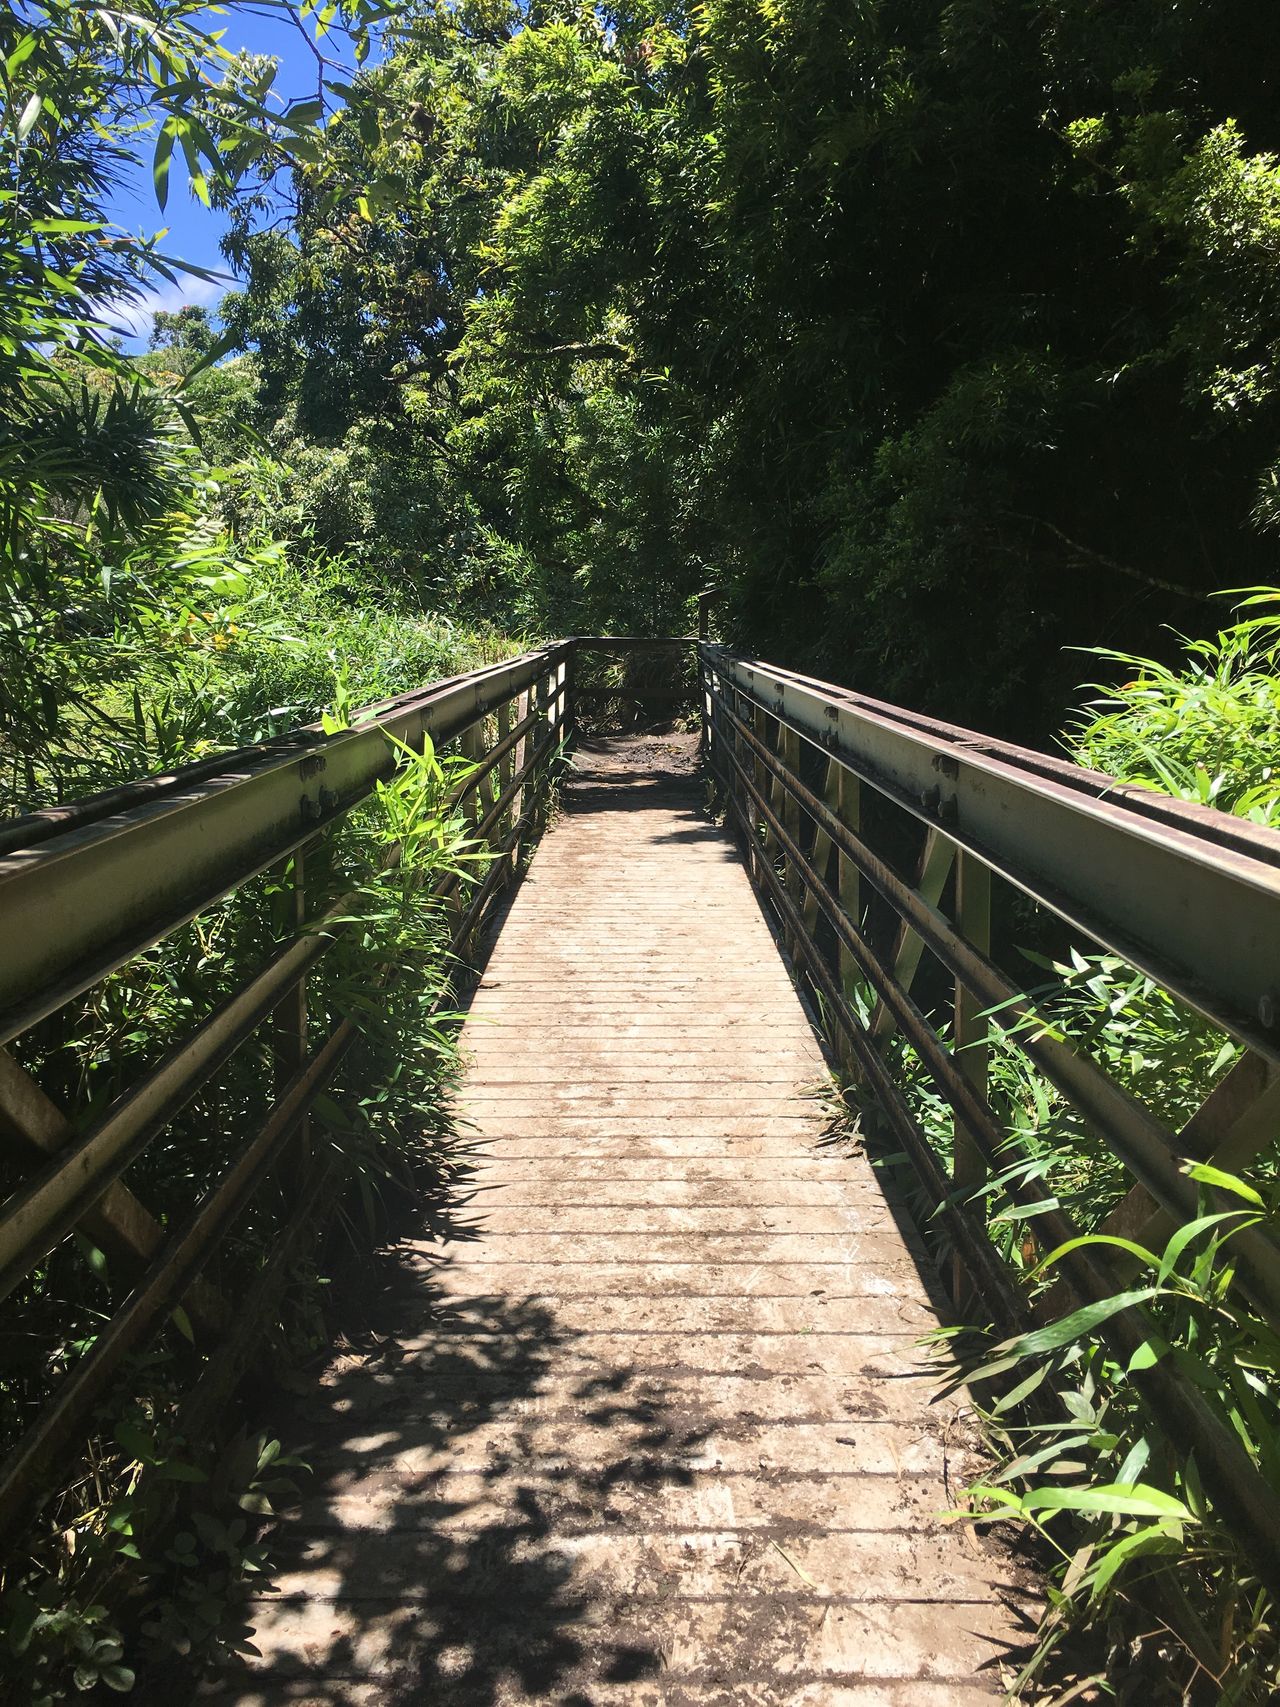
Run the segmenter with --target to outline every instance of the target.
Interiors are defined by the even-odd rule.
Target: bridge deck
[[[914,1342],[937,1321],[914,1238],[855,1143],[825,1141],[824,1060],[732,845],[703,815],[688,741],[676,737],[588,753],[510,911],[467,1021],[463,1111],[482,1143],[467,1237],[412,1243],[393,1298],[398,1330],[376,1356],[339,1358],[290,1430],[315,1438],[313,1494],[282,1540],[287,1562],[252,1611],[261,1658],[237,1701],[496,1703],[714,1702],[939,1707],[998,1692],[997,1657],[1018,1640],[1024,1586],[1000,1549],[936,1518],[952,1502],[972,1444],[958,1406],[930,1403],[936,1384]]]

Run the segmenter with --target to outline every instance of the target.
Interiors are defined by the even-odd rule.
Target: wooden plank
[[[425,1234],[402,1245],[393,1354],[340,1359],[295,1416],[318,1474],[300,1527],[278,1537],[275,1588],[252,1606],[254,1702],[284,1703],[290,1689],[386,1687],[396,1676],[432,1703],[590,1700],[834,1704],[975,1703],[999,1694],[991,1656],[1017,1641],[1023,1580],[1002,1549],[940,1518],[977,1444],[961,1400],[936,1401],[939,1375],[917,1340],[938,1322],[937,1286],[904,1215],[856,1144],[829,1142],[826,1062],[729,838],[703,816],[693,737],[583,744],[557,820],[536,853],[469,1013],[458,1114],[471,1138],[473,1170],[459,1186],[452,1243]]]

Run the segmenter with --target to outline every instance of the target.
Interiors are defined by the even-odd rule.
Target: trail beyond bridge
[[[1025,1600],[1005,1551],[941,1521],[972,1454],[957,1403],[930,1404],[938,1385],[917,1340],[939,1321],[922,1250],[856,1145],[825,1142],[827,1066],[730,838],[707,821],[691,737],[623,743],[586,752],[506,920],[468,1017],[462,1118],[474,1127],[478,1155],[465,1238],[417,1241],[397,1292],[393,1353],[340,1363],[296,1427],[313,1440],[318,1487],[288,1538],[288,1561],[251,1615],[264,1678],[239,1701],[344,1700],[353,1683],[407,1687],[405,1698],[427,1702],[589,1701],[949,1703],[997,1692],[997,1664],[1027,1628],[1008,1604]]]
[[[247,1604],[248,1664],[200,1687],[226,1707],[513,1707],[525,1703],[935,1707],[997,1695],[1045,1604],[1035,1575],[960,1509],[983,1460],[967,1400],[924,1337],[943,1324],[971,1324],[982,1347],[1090,1307],[1100,1347],[1142,1394],[1153,1478],[1195,1458],[1197,1489],[1273,1593],[1280,1582],[1280,1495],[1227,1418],[1159,1342],[1133,1256],[1206,1213],[1235,1212],[1233,1308],[1257,1325],[1280,1321],[1280,1248],[1220,1182],[1249,1172],[1280,1124],[1280,835],[707,644],[599,638],[568,640],[371,708],[335,734],[315,728],[0,826],[1,1294],[17,1293],[16,1335],[38,1339],[50,1265],[88,1254],[98,1284],[93,1321],[20,1370],[22,1406],[0,1467],[0,1527],[18,1553],[65,1531],[68,1499],[123,1453],[138,1490],[127,1530],[185,1570],[197,1541],[226,1557],[224,1495],[263,1409],[235,1409],[338,1205],[352,1206],[361,1130],[349,1110],[381,1093],[357,1048],[387,993],[428,973],[376,955],[353,989],[338,949],[367,918],[334,847],[407,748],[459,754],[446,805],[466,818],[478,869],[430,878],[450,940],[441,965],[473,970],[456,1107],[439,1115],[438,1193],[384,1260],[389,1279],[318,1374],[293,1375],[270,1415],[310,1466],[295,1507],[272,1519],[269,1569]],[[1200,1108],[1175,1130],[1045,1011],[1055,995],[1018,952],[1030,918],[1052,942],[1103,948],[1200,1013],[1238,1051]],[[80,1105],[63,1063],[127,969],[196,921],[193,952],[172,971],[191,1029],[147,1054],[124,1087]],[[991,1079],[993,1046],[1083,1121],[1113,1183],[1094,1245],[1025,1161],[1019,1107]],[[262,950],[215,989],[200,985],[211,916]],[[136,1422],[147,1348],[163,1357],[165,1396]],[[234,1096],[234,1137],[209,1144],[198,1110]],[[170,1161],[185,1192],[147,1203]],[[1034,1279],[1038,1257],[1057,1248],[1051,1286]],[[131,1048],[151,1020],[125,1009]]]

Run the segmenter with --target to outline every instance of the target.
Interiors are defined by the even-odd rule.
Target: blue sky
[[[166,229],[160,251],[223,273],[228,267],[218,248],[226,226],[225,216],[205,208],[191,192],[177,154],[173,162],[167,204],[163,213],[157,208],[152,183],[150,142],[144,138],[135,169],[109,205],[109,217],[122,228],[147,236]],[[293,22],[280,15],[265,15],[238,4],[208,13],[203,21],[211,31],[222,31],[226,48],[274,56],[280,63],[275,88],[282,101],[315,96],[317,63]],[[162,285],[148,301],[120,310],[120,329],[126,336],[126,348],[144,348],[149,335],[151,318],[158,308],[171,311],[189,303],[213,306],[232,280],[216,284],[193,278],[180,278],[176,285]],[[327,58],[351,64],[348,40],[340,33],[326,37],[322,45]]]

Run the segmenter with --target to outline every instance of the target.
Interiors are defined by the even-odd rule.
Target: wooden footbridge
[[[1009,1133],[988,1095],[984,1040],[990,1011],[1114,1150],[1132,1184],[1109,1226],[1145,1236],[1198,1210],[1188,1159],[1240,1170],[1272,1139],[1279,1110],[1280,837],[701,643],[576,640],[375,707],[336,735],[310,731],[27,819],[0,830],[0,1130],[8,1141],[11,1193],[0,1211],[0,1275],[13,1293],[72,1235],[109,1254],[114,1289],[100,1334],[57,1370],[0,1472],[0,1522],[22,1547],[145,1349],[182,1329],[183,1381],[172,1419],[181,1440],[209,1442],[345,1185],[344,1144],[310,1125],[359,1035],[359,1017],[317,996],[324,961],[358,916],[348,895],[316,904],[306,864],[395,765],[393,741],[456,747],[471,763],[453,793],[487,859],[470,883],[443,882],[454,957],[480,966],[461,1035],[465,1064],[439,1201],[397,1244],[370,1322],[275,1410],[313,1472],[271,1540],[272,1571],[246,1608],[256,1654],[205,1693],[235,1703],[797,1702],[809,1707],[928,1707],[994,1695],[1039,1615],[1039,1582],[1006,1545],[945,1519],[982,1457],[963,1397],[938,1398],[942,1373],[921,1338],[956,1314],[1015,1330],[1031,1321],[1025,1286],[988,1235],[982,1195]],[[992,894],[1020,894],[1155,978],[1244,1045],[1238,1063],[1186,1128],[1173,1132],[1049,1026],[1009,970]],[[40,1079],[42,1029],[140,954],[265,872],[293,909],[252,978],[193,1016],[189,1035],[104,1108],[62,1109]],[[140,1159],[254,1039],[273,1083],[263,1117],[166,1226],[143,1206]],[[1274,1583],[1280,1534],[1276,1489],[1178,1367],[1158,1362],[1142,1375],[1179,1447],[1194,1451],[1209,1495]],[[695,664],[700,733],[592,737],[589,722],[654,693],[654,655]],[[905,1038],[955,1119],[952,1154],[936,1154],[887,1064],[892,1033]],[[275,1221],[251,1286],[229,1299],[222,1254],[267,1200]],[[1280,1301],[1279,1253],[1260,1227],[1239,1246],[1249,1298],[1271,1320]],[[1057,1313],[1126,1285],[1092,1248],[1064,1258]],[[1117,1356],[1129,1358],[1151,1330],[1138,1300],[1104,1323]],[[1072,1238],[1065,1217],[1010,1180],[1044,1248]],[[911,1161],[911,1206],[868,1151],[882,1131]],[[864,1142],[835,1093],[850,1074],[879,1111]]]

